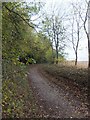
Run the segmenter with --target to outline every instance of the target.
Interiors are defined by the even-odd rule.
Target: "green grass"
[[[2,96],[3,94],[2,101],[2,117],[5,118],[22,118],[33,117],[37,114],[38,110],[38,108],[35,102],[32,91],[29,84],[27,77],[27,73],[28,69],[25,65],[15,65],[12,63],[7,63],[5,60],[3,63],[3,71],[2,88]]]

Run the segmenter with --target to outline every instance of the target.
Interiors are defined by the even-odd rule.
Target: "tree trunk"
[[[54,64],[54,55],[53,46],[52,49],[52,64]]]
[[[75,64],[77,67],[77,60],[78,58],[77,53],[78,51],[79,39],[80,41],[79,37],[80,29],[79,31],[80,26],[79,28],[79,22],[77,22],[77,39],[78,37],[76,48],[75,53],[76,57]]]
[[[88,40],[88,68],[90,68],[90,2],[89,0],[88,7],[88,14],[85,15],[87,15],[86,18],[88,15],[88,32],[86,32]]]
[[[88,68],[90,68],[90,40],[88,38]]]
[[[58,49],[59,45],[59,40],[58,35],[57,33],[57,37],[56,48],[56,64],[58,64],[58,51],[59,53]]]
[[[56,64],[58,64],[58,47],[56,45]]]
[[[77,66],[77,52],[75,53],[76,57],[75,62],[75,66]]]

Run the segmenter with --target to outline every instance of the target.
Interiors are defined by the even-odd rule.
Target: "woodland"
[[[82,96],[85,95],[85,99],[81,101],[85,101],[86,104],[89,104],[86,102],[87,97],[88,79],[88,75],[90,64],[90,60],[89,60],[88,64],[88,68],[80,68],[82,69],[77,68],[78,54],[78,48],[80,40],[82,35],[81,35],[82,28],[87,36],[88,46],[88,58],[90,59],[90,44],[89,35],[86,28],[87,15],[88,11],[89,10],[85,11],[85,16],[86,17],[82,18],[82,12],[79,3],[79,7],[77,7],[77,4],[72,3],[71,5],[73,10],[70,14],[72,16],[67,18],[70,24],[70,33],[67,34],[68,26],[68,25],[63,24],[64,19],[67,15],[66,14],[61,17],[59,17],[59,12],[55,13],[56,9],[52,11],[51,15],[47,15],[43,10],[45,3],[43,2],[36,2],[34,1],[29,3],[25,2],[2,2],[2,21],[2,27],[1,32],[2,30],[2,117],[5,118],[15,118],[13,117],[19,118],[42,117],[43,113],[39,105],[37,105],[37,100],[33,94],[32,88],[28,81],[29,68],[33,68],[32,66],[38,65],[39,66],[40,65],[42,69],[47,73],[44,74],[48,74],[56,78],[55,84],[60,85],[58,79],[61,77],[73,82],[77,89],[76,90],[76,94],[78,90],[82,91],[82,92],[81,99],[84,99]],[[68,43],[72,44],[72,47],[74,51],[75,55],[74,67],[70,66],[62,66],[63,63],[67,61],[66,59],[67,53],[64,51],[66,47],[68,47],[67,43]],[[69,84],[68,80],[66,83]],[[87,6],[88,8],[88,3]]]

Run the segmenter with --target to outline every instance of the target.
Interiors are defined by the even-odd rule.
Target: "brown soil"
[[[66,88],[62,86],[65,86],[62,82],[61,87],[58,88],[55,84],[51,82],[53,78],[51,76],[45,75],[45,74],[42,69],[41,69],[39,65],[33,65],[31,66],[30,67],[29,74],[29,78],[30,86],[31,84],[33,91],[34,96],[35,94],[35,99],[36,99],[38,104],[40,108],[42,113],[41,112],[41,116],[45,117],[49,117],[53,118],[51,117],[60,118],[84,118],[88,116],[88,109],[85,103],[81,102],[77,97],[73,95],[73,92],[71,92],[67,89],[64,89]],[[61,79],[63,79],[62,77]]]

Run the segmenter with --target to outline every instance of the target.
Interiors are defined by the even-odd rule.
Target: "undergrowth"
[[[25,64],[19,65],[14,65],[11,61],[10,63],[6,61],[3,61],[2,70],[3,77],[2,80],[2,117],[5,118],[23,118],[34,117],[37,113],[37,106],[34,100],[32,90],[30,88],[29,83],[27,77],[27,66],[23,65]]]

